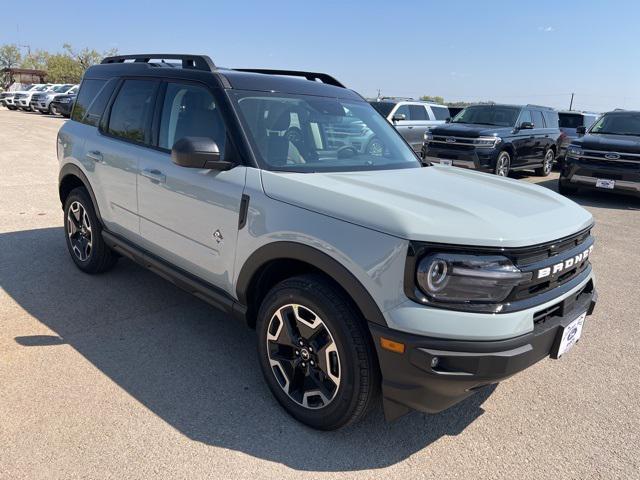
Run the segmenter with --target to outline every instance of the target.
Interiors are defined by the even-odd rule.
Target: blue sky
[[[567,108],[571,92],[576,92],[574,107],[599,111],[617,107],[640,108],[640,1],[436,1],[276,1],[137,1],[131,0],[46,2],[22,0],[15,21],[4,17],[0,31],[0,43],[14,43],[58,51],[66,41],[77,47],[87,46],[101,50],[117,47],[121,53],[152,52],[208,53],[218,65],[233,67],[264,67],[326,71],[366,96],[374,96],[379,88],[384,95],[414,96],[439,95],[448,100],[490,100],[514,103],[535,103]]]

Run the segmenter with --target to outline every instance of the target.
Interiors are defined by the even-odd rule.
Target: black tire
[[[106,244],[102,237],[102,227],[98,219],[91,199],[85,188],[80,187],[71,191],[65,201],[64,208],[64,229],[67,246],[74,262],[80,270],[92,274],[104,272],[113,267],[117,261],[118,257]]]
[[[12,106],[7,105],[7,108],[12,111],[18,110],[18,107]]]
[[[364,417],[373,404],[379,390],[380,374],[372,341],[365,322],[346,295],[328,279],[318,274],[307,274],[285,280],[274,287],[266,296],[260,307],[257,324],[259,361],[267,384],[278,401],[290,415],[310,427],[322,430],[334,430],[355,422]],[[317,405],[303,404],[305,396],[327,385],[336,387],[321,400],[316,394]],[[277,317],[292,320],[283,336],[280,329],[274,330],[279,322]],[[299,322],[304,315],[315,325],[320,318],[322,325],[312,329]],[[300,386],[289,395],[282,384]],[[272,366],[272,356],[288,359],[278,362],[281,366]],[[326,369],[333,369],[333,379],[326,373]],[[299,305],[298,314],[294,314],[293,305]],[[274,339],[274,334],[279,339],[284,336],[286,341],[280,342]],[[301,354],[306,354],[307,363],[306,367]],[[309,361],[307,347],[313,356]],[[298,348],[302,340],[309,342]],[[301,392],[303,403],[299,402]],[[338,376],[339,383],[334,380]],[[311,348],[315,344],[315,351]]]
[[[545,154],[543,161],[543,166],[535,169],[535,175],[540,176],[546,177],[552,172],[555,158],[555,153],[552,149],[548,149]]]
[[[494,169],[494,174],[499,176],[508,177],[510,168],[511,158],[509,153],[505,149],[499,153],[497,160],[496,161],[496,165]]]
[[[574,195],[578,193],[578,187],[573,186],[565,182],[561,176],[558,181],[558,192],[563,195]]]
[[[49,109],[49,114],[53,115],[57,115],[58,113],[56,106],[51,103],[50,102]]]

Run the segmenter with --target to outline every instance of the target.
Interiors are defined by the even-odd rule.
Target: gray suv
[[[396,130],[360,96],[327,74],[311,72],[220,69],[206,56],[142,54],[107,58],[86,72],[70,120],[58,131],[59,193],[64,215],[64,233],[70,256],[80,270],[93,275],[108,271],[121,256],[134,261],[256,329],[259,364],[273,395],[293,417],[317,429],[336,429],[364,417],[381,391],[386,419],[393,420],[413,410],[438,413],[482,388],[513,375],[545,357],[560,358],[580,339],[586,316],[593,312],[596,296],[591,263],[593,216],[571,201],[545,188],[471,171],[437,166],[423,167]],[[381,145],[374,153],[353,146],[349,135],[360,139],[363,129],[373,132]]]
[[[431,127],[444,124],[449,119],[450,115],[448,107],[444,105],[413,100],[411,99],[398,99],[385,97],[369,103],[392,124],[416,152],[420,152],[425,134]]]

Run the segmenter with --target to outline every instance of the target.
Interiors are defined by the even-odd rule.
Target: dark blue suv
[[[425,134],[421,157],[428,162],[474,169],[506,176],[513,170],[535,169],[536,175],[547,176],[551,172],[559,147],[560,130],[557,112],[550,108],[533,105],[518,106],[489,104],[471,106],[464,109],[447,124],[433,128]]]

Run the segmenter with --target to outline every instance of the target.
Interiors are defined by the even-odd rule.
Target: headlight
[[[71,99],[69,98],[64,98],[64,97],[58,100],[60,101],[58,102],[63,103],[69,103]]]
[[[476,147],[485,148],[494,148],[497,144],[501,142],[501,138],[494,136],[489,136],[487,137],[480,137],[474,140],[473,142]]]
[[[505,257],[495,255],[485,256],[443,253],[434,253],[426,256],[419,262],[416,273],[417,283],[422,292],[434,301],[456,303],[480,302],[487,303],[498,303],[506,299],[514,288],[521,283],[530,280],[532,275],[530,272],[524,273],[514,266],[512,262]]]
[[[428,130],[424,132],[423,138],[424,142],[428,143],[429,142],[433,140],[433,134]]]
[[[578,158],[583,155],[583,150],[579,147],[574,145],[570,145],[567,149],[567,156],[569,156],[574,158]]]

